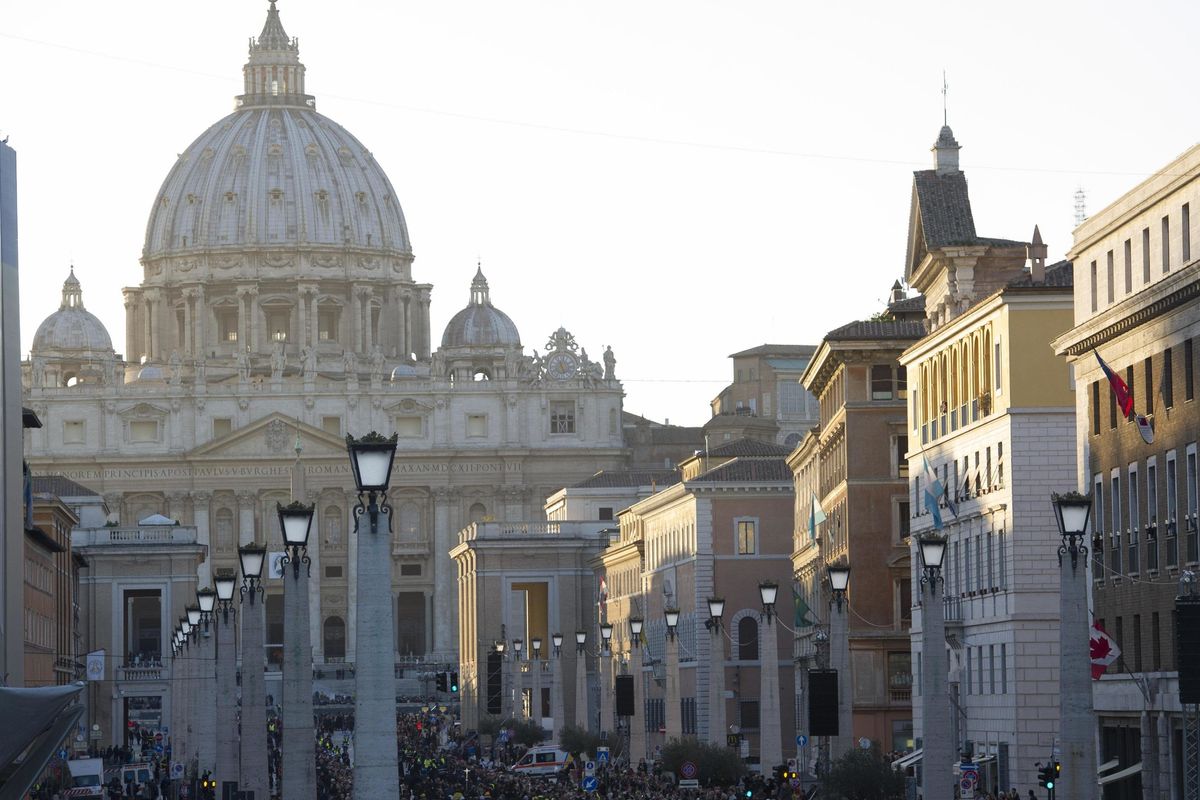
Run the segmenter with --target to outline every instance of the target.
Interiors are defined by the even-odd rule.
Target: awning
[[[923,748],[919,748],[904,755],[900,758],[893,761],[891,765],[894,770],[904,769],[915,764],[921,760],[923,755]]]
[[[1140,762],[1121,770],[1098,778],[1098,785],[1103,786],[1107,784],[1115,782],[1139,773],[1142,771],[1142,763]]]

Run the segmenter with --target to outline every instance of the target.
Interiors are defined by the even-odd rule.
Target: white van
[[[71,788],[67,790],[66,797],[86,797],[103,798],[104,790],[101,784],[103,769],[103,761],[98,758],[81,758],[68,761],[67,766],[72,779]]]
[[[510,768],[513,773],[528,775],[554,775],[568,768],[572,764],[572,759],[569,753],[552,745],[532,747]]]

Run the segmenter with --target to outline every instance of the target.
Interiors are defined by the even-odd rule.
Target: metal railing
[[[197,540],[196,528],[189,526],[140,526],[138,527],[114,527],[79,529],[72,531],[72,547],[180,544],[195,544]]]

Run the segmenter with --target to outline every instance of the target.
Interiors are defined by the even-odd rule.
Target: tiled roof
[[[39,494],[48,494],[58,497],[100,496],[96,492],[60,475],[34,475],[31,480],[33,492]]]
[[[571,488],[615,488],[648,486],[654,484],[660,487],[670,486],[680,481],[680,473],[676,470],[662,470],[601,471],[575,485]]]
[[[718,445],[710,449],[708,455],[712,457],[758,457],[785,456],[792,452],[790,448],[770,442],[766,442],[747,438],[743,438]]]
[[[1065,288],[1073,286],[1073,263],[1065,260],[1046,267],[1045,281],[1034,284],[1031,274],[1027,272],[1019,276],[1008,283],[1009,288],[1030,288],[1034,287]]]
[[[764,344],[759,346],[731,354],[730,358],[759,355],[796,356],[812,355],[816,349],[815,345]]]
[[[953,244],[970,244],[977,241],[965,174],[959,171],[939,176],[935,170],[914,171],[914,184],[926,248],[930,250]]]
[[[887,310],[893,314],[906,314],[911,313],[924,312],[925,304],[925,299],[924,295],[918,294],[911,297],[891,303],[887,306]]]
[[[696,477],[692,482],[748,482],[752,483],[773,482],[790,482],[794,479],[791,470],[783,459],[773,458],[753,458],[749,459],[734,459]]]
[[[924,337],[926,333],[923,323],[918,321],[897,321],[893,320],[881,321],[870,320],[852,322],[835,329],[826,334],[826,340],[836,341],[889,339],[907,339],[916,340]]]

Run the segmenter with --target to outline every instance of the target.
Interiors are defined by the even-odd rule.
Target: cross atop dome
[[[472,280],[471,290],[470,305],[477,306],[491,306],[488,283],[482,272],[481,262],[477,264],[477,272]]]
[[[299,61],[298,38],[289,38],[283,27],[275,0],[271,0],[266,19],[257,39],[251,38],[249,45],[249,59],[244,68],[244,93],[239,99],[240,107],[267,105],[313,105],[312,98],[304,93],[305,67]]]
[[[69,276],[64,282],[62,292],[62,298],[60,309],[73,308],[83,309],[81,286],[73,271],[73,265],[71,265]]]

